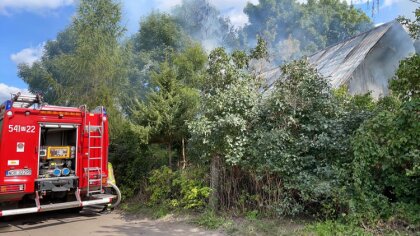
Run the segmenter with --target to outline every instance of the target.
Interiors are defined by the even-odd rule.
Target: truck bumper
[[[117,196],[113,195],[100,194],[99,196],[95,197],[96,199],[89,200],[83,201],[76,201],[61,203],[44,205],[40,205],[37,207],[24,208],[18,209],[6,210],[0,211],[0,217],[7,216],[19,215],[24,214],[42,212],[51,211],[65,209],[81,207],[95,205],[105,205],[111,202],[113,198]]]

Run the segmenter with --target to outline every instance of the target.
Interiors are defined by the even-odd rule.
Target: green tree
[[[48,42],[46,46],[46,54],[40,63],[36,63],[32,67],[21,65],[19,73],[23,80],[28,83],[30,91],[35,92],[45,91],[49,102],[65,105],[74,105],[87,104],[90,108],[100,105],[106,106],[111,114],[115,114],[118,98],[121,92],[120,88],[125,82],[124,52],[119,45],[119,41],[123,34],[124,28],[120,26],[121,12],[120,5],[111,0],[93,0],[91,1],[81,1],[72,24],[67,30],[60,34],[56,42]]]
[[[206,73],[205,68],[207,61],[207,54],[199,43],[194,43],[189,46],[181,53],[173,55],[173,63],[177,70],[177,77],[182,83],[197,89],[202,89],[203,85],[205,74]]]
[[[303,14],[301,19],[299,19],[301,26],[296,32],[292,32],[292,35],[296,38],[301,41],[302,50],[313,52],[342,41],[352,36],[368,30],[373,26],[369,17],[360,10],[350,6],[345,2],[337,0],[311,0],[303,5]]]
[[[29,89],[32,93],[39,94],[43,94],[45,101],[56,104],[59,99],[61,94],[62,84],[66,84],[67,77],[62,68],[62,59],[64,55],[74,53],[76,46],[76,37],[74,27],[67,27],[66,29],[58,34],[56,40],[49,41],[45,44],[44,53],[40,61],[35,62],[32,66],[25,64],[20,64],[18,67],[18,75],[29,85]]]
[[[242,163],[248,168],[255,171],[260,177],[270,173],[279,176],[282,182],[281,199],[274,207],[278,213],[285,215],[293,215],[309,210],[318,211],[305,206],[310,206],[310,202],[318,202],[323,205],[322,199],[331,199],[335,185],[337,173],[333,164],[341,154],[345,153],[345,146],[339,137],[344,134],[342,125],[338,123],[339,117],[339,110],[335,102],[331,91],[326,80],[319,76],[307,61],[298,61],[286,65],[282,67],[283,74],[269,93],[259,109],[258,119],[253,122],[253,129],[250,133],[254,141],[250,147],[248,158]]]
[[[169,164],[171,167],[173,163],[173,149],[174,145],[181,144],[184,153],[185,153],[184,146],[189,134],[186,126],[186,122],[195,116],[198,108],[199,100],[199,91],[202,81],[206,60],[205,53],[199,45],[193,45],[185,50],[185,52],[172,54],[167,61],[160,64],[159,70],[151,71],[151,78],[149,86],[149,91],[146,93],[144,101],[137,101],[136,105],[132,110],[132,115],[131,120],[136,124],[150,129],[150,143],[161,144],[166,145],[168,154]],[[185,154],[182,155],[185,163]]]
[[[416,19],[412,21],[412,20],[403,17],[399,17],[398,19],[403,25],[407,26],[410,32],[410,35],[415,39],[419,39],[420,37],[420,7],[419,7],[414,11]]]
[[[204,84],[202,96],[202,102],[198,117],[189,123],[189,129],[191,133],[191,143],[197,156],[201,157],[205,163],[210,162],[210,186],[212,190],[210,197],[210,208],[217,211],[219,204],[219,179],[221,167],[226,163],[230,165],[237,165],[244,156],[249,142],[247,133],[249,124],[256,113],[255,108],[260,96],[255,78],[251,77],[247,70],[247,62],[250,57],[243,52],[235,52],[230,55],[226,53],[223,48],[217,48],[209,55],[208,76]]]
[[[405,100],[419,99],[420,95],[420,54],[416,54],[406,59],[401,61],[399,67],[398,71],[396,73],[396,78],[390,81],[390,88],[395,95]]]
[[[172,14],[176,21],[189,36],[195,40],[201,42],[205,48],[210,50],[218,46],[226,47],[232,49],[237,48],[239,44],[236,31],[230,22],[230,19],[222,17],[219,11],[214,6],[210,4],[208,0],[183,0],[181,4],[174,7]]]
[[[416,54],[400,62],[399,68],[396,73],[396,78],[390,82],[390,88],[394,94],[401,98],[405,100],[418,99],[420,92],[420,56],[417,52]],[[420,7],[415,10],[416,20],[412,21],[408,19],[400,17],[398,20],[409,29],[410,34],[413,39],[420,39]]]
[[[249,24],[245,26],[244,30],[247,36],[249,41],[255,40],[257,35],[261,36],[265,40],[266,40],[270,47],[279,40],[287,38],[294,29],[298,28],[299,22],[298,20],[302,17],[302,10],[299,4],[294,0],[279,1],[277,0],[262,0],[257,4],[248,3],[243,12],[249,17]]]
[[[166,62],[161,64],[160,73],[152,72],[151,86],[152,90],[146,95],[145,103],[139,103],[133,114],[132,119],[134,123],[151,128],[151,143],[161,143],[166,145],[168,154],[169,166],[172,166],[173,146],[175,141],[185,138],[186,132],[185,121],[191,119],[195,114],[195,110],[198,105],[198,91],[182,85],[177,79],[176,71]]]
[[[183,33],[180,27],[168,13],[153,12],[146,17],[141,19],[139,31],[130,38],[126,43],[129,52],[128,55],[128,74],[129,84],[125,89],[130,98],[124,100],[123,108],[127,114],[130,114],[130,107],[134,106],[133,101],[136,99],[143,100],[149,88],[151,77],[151,72],[159,70],[160,63],[170,59],[172,55],[184,50],[189,41],[188,37]]]
[[[184,36],[181,32],[180,27],[175,21],[173,17],[166,13],[153,12],[145,18],[140,21],[140,28],[138,33],[134,37],[134,48],[135,52],[148,51],[170,49],[178,50],[184,46],[184,42],[182,40]]]
[[[274,0],[262,0],[257,4],[248,3],[244,10],[249,19],[249,24],[244,27],[244,33],[251,44],[255,39],[257,34],[267,41],[270,51],[275,52],[274,58],[276,63],[282,63],[286,60],[296,58],[334,44],[372,27],[371,21],[362,11],[358,10],[344,2],[337,0],[311,0],[304,4],[300,4],[295,0],[288,0],[284,1]]]
[[[355,197],[357,206],[352,209],[354,213],[363,213],[362,218],[367,219],[370,217],[374,219],[382,218],[386,219],[395,215],[408,223],[414,223],[418,226],[420,222],[418,218],[410,216],[410,212],[419,210],[420,182],[420,136],[419,113],[420,103],[418,98],[403,102],[395,101],[389,101],[397,99],[390,97],[385,99],[381,102],[389,105],[380,106],[381,109],[357,131],[353,141],[354,158],[353,167],[353,175],[356,193]],[[402,207],[402,211],[397,209]]]
[[[353,165],[353,176],[356,190],[355,201],[356,207],[352,209],[355,213],[359,213],[363,221],[367,217],[379,219],[398,218],[402,221],[412,225],[418,229],[420,224],[418,213],[420,209],[419,201],[420,191],[420,114],[420,98],[419,94],[420,86],[419,72],[420,64],[420,56],[416,54],[401,61],[394,80],[390,81],[391,96],[384,98],[379,102],[375,115],[358,130],[353,141],[354,158]],[[418,29],[418,19],[413,22],[401,19],[403,24],[407,24],[411,34],[414,38],[419,36]],[[419,8],[415,14],[419,17]]]

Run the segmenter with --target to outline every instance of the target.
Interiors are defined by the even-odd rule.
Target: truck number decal
[[[35,126],[27,125],[28,126],[22,125],[9,125],[8,128],[8,132],[13,133],[11,132],[21,133],[19,132],[28,133],[35,133],[36,126],[35,128]]]

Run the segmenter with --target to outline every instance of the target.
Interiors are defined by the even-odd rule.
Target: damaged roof
[[[391,21],[391,22],[381,25],[366,32],[348,39],[335,45],[329,47],[314,54],[308,58],[310,63],[316,66],[320,74],[321,74],[330,81],[332,87],[338,87],[346,83],[351,78],[352,74],[369,53],[371,50],[379,41],[395,24],[400,24],[396,21]]]
[[[389,30],[395,27],[400,27],[404,30],[402,25],[397,21],[392,21],[376,27],[368,31],[352,37],[334,45],[328,47],[308,57],[309,62],[317,68],[318,72],[330,82],[332,87],[336,88],[348,82],[352,77],[353,73],[369,54]],[[265,77],[269,89],[281,75],[281,68],[276,68],[260,74],[264,79]]]

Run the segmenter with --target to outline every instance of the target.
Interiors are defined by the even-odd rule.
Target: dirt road
[[[144,218],[135,218],[129,219],[115,212],[100,214],[92,210],[83,210],[80,214],[56,212],[49,212],[37,214],[18,216],[8,219],[2,221],[0,228],[0,236],[29,236],[45,236],[49,235],[60,236],[99,235],[105,236],[124,235],[149,235],[153,236],[170,235],[202,235],[219,236],[224,234],[217,232],[206,231],[202,229],[183,222],[178,222],[174,220],[152,220]]]

